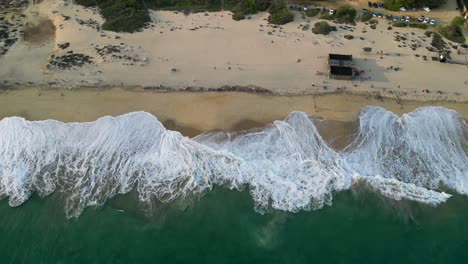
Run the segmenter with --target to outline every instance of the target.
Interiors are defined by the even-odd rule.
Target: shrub
[[[326,22],[324,21],[319,22],[315,23],[313,29],[312,27],[312,31],[314,34],[318,34],[327,35],[330,33],[331,29],[330,25]]]
[[[396,27],[406,27],[407,25],[408,24],[402,21],[395,21],[394,23],[393,21],[393,26]]]
[[[237,21],[242,20],[245,18],[245,14],[241,11],[239,12],[237,12],[233,13],[232,18]]]
[[[444,26],[439,28],[439,33],[443,35],[446,38],[451,41],[459,43],[464,43],[466,40],[464,36],[463,37],[462,29],[458,26],[451,24],[450,25]]]
[[[144,6],[141,0],[76,0],[76,3],[88,7],[95,6],[99,7],[102,15],[106,20],[102,26],[102,29],[119,32],[134,32],[139,30],[145,26],[151,20],[149,16],[148,11]]]
[[[294,20],[294,14],[289,11],[288,9],[284,8],[271,14],[268,18],[269,23],[273,24],[282,25],[290,22]]]
[[[454,17],[451,23],[451,24],[459,27],[463,27],[465,23],[465,19],[464,18],[460,16],[455,16],[457,17]]]
[[[353,24],[355,23],[356,11],[355,9],[349,6],[341,6],[343,7],[339,7],[336,11],[336,15],[335,15],[337,24],[338,23],[344,23]]]
[[[317,16],[320,11],[320,9],[318,8],[312,8],[314,9],[309,9],[306,11],[306,15],[309,17],[313,17]]]
[[[372,20],[373,15],[372,17],[372,13],[368,12],[366,12],[362,14],[361,18],[361,22],[365,22],[370,20],[371,18]]]
[[[368,23],[372,25],[377,24],[378,24],[378,20],[375,19],[371,19],[371,21],[370,19]]]
[[[446,45],[446,44],[443,39],[441,35],[435,32],[432,32],[433,35],[431,43],[432,46],[440,50],[444,48]]]

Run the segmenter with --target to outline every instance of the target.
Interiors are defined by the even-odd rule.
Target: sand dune
[[[0,58],[0,85],[9,86],[43,85],[69,87],[88,86],[166,86],[175,89],[190,87],[216,88],[226,85],[256,86],[265,88],[279,94],[303,94],[333,91],[339,88],[355,91],[380,91],[389,96],[412,99],[468,100],[468,67],[462,65],[442,64],[431,60],[436,54],[425,49],[430,45],[430,38],[425,36],[423,30],[404,28],[395,28],[388,30],[388,20],[381,19],[375,31],[363,23],[352,26],[338,25],[338,31],[328,36],[315,35],[309,30],[303,30],[304,25],[313,25],[318,19],[303,20],[298,13],[294,22],[280,27],[273,27],[265,21],[266,13],[257,14],[246,20],[237,22],[232,19],[229,12],[186,14],[170,12],[152,12],[153,25],[142,32],[130,34],[108,32],[100,30],[103,19],[96,10],[88,9],[58,0],[46,0],[38,4],[30,6],[25,12],[27,22],[31,23],[40,19],[51,19],[56,29],[55,36],[40,46],[30,44],[26,41],[18,41],[7,54]],[[330,52],[352,54],[359,69],[363,71],[361,78],[355,82],[331,80],[327,76],[326,57]],[[48,65],[50,61],[59,60],[71,52],[79,59],[86,55],[93,62],[63,69]],[[468,52],[464,49],[460,55],[452,54],[454,61],[464,62]],[[366,55],[362,53],[362,47],[372,47],[374,52]],[[353,35],[355,39],[349,40],[344,38],[345,33]],[[406,40],[395,41],[397,35]],[[429,94],[422,93],[422,89],[429,89]],[[418,46],[414,51],[411,45]]]

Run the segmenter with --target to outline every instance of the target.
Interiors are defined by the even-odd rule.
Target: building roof
[[[348,61],[352,61],[352,55],[335,54],[329,54],[329,60],[339,60]]]

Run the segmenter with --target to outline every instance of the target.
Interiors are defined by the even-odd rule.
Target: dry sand
[[[468,101],[468,66],[431,62],[431,57],[438,55],[428,51],[425,47],[430,45],[430,38],[425,37],[422,30],[408,28],[387,30],[388,21],[380,19],[377,29],[373,30],[363,23],[353,26],[338,25],[338,31],[328,36],[314,35],[310,29],[303,30],[304,25],[313,25],[318,19],[303,20],[297,12],[295,21],[284,26],[273,28],[265,20],[267,13],[261,13],[239,22],[232,20],[229,12],[201,13],[186,16],[182,13],[166,12],[151,12],[154,25],[140,33],[126,34],[100,31],[98,27],[104,20],[96,10],[88,9],[59,0],[46,0],[25,10],[25,23],[36,25],[52,21],[56,29],[55,35],[45,32],[50,38],[39,45],[22,40],[13,45],[8,53],[0,58],[0,86],[16,86],[43,85],[67,87],[88,86],[166,86],[176,89],[191,87],[216,88],[226,85],[259,86],[280,94],[307,94],[333,91],[339,87],[354,91],[379,91],[385,95],[417,100],[436,99]],[[359,69],[364,71],[361,80],[352,82],[331,80],[326,76],[327,68],[326,58],[329,52],[352,54]],[[91,56],[95,63],[69,70],[51,69],[45,68],[51,55],[60,56],[70,51]],[[106,45],[117,45],[121,51],[113,54],[97,53]],[[460,55],[453,54],[453,61],[465,62],[468,51],[463,49]],[[372,47],[375,53],[367,55],[362,54],[362,47]],[[408,40],[398,42],[394,40],[397,31]],[[354,40],[343,39],[345,34],[353,34]],[[57,46],[69,42],[69,47],[62,49]],[[421,45],[415,50],[409,49],[411,44]],[[429,89],[431,93],[423,94],[422,89]],[[377,51],[383,51],[383,55],[376,55]],[[436,94],[437,89],[444,94]]]
[[[463,103],[407,101],[398,101],[391,99],[386,99],[382,101],[373,97],[343,94],[295,96],[282,96],[260,95],[241,93],[190,93],[184,92],[164,93],[134,89],[124,89],[120,88],[108,89],[100,88],[67,90],[63,89],[50,89],[29,88],[3,91],[0,95],[0,118],[12,116],[22,116],[30,120],[56,119],[61,121],[72,122],[92,121],[106,115],[116,116],[133,111],[145,111],[153,114],[169,129],[179,131],[188,136],[194,136],[202,132],[219,129],[230,131],[249,129],[255,127],[261,127],[276,120],[283,120],[291,111],[303,111],[311,115],[326,119],[347,122],[356,121],[362,108],[368,105],[380,106],[399,115],[410,112],[419,107],[429,105],[440,105],[457,111],[466,119],[468,115],[468,107]]]

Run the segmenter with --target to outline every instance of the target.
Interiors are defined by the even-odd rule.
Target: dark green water
[[[465,196],[452,197],[449,202],[436,208],[410,203],[396,203],[382,200],[371,194],[354,194],[350,192],[341,193],[335,197],[333,206],[312,212],[288,213],[275,211],[262,215],[254,212],[250,194],[219,189],[209,193],[185,210],[165,207],[161,216],[149,218],[135,210],[131,213],[117,211],[114,205],[88,209],[78,219],[66,220],[63,208],[53,198],[43,199],[33,198],[19,208],[10,208],[5,200],[0,202],[0,263],[314,263],[465,263],[468,258],[468,202]]]

